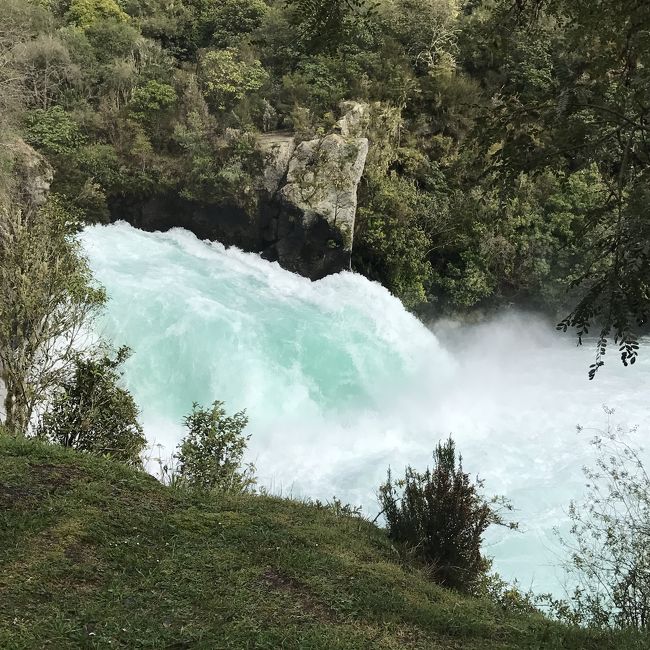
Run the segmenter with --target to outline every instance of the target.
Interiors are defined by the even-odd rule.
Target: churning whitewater
[[[162,455],[171,455],[182,434],[181,420],[195,402],[225,401],[229,412],[246,408],[250,419],[249,459],[255,463],[260,483],[280,494],[328,499],[334,495],[373,514],[377,511],[375,492],[390,464],[399,473],[407,463],[423,469],[437,441],[451,433],[463,454],[464,469],[485,479],[486,492],[504,494],[512,501],[521,531],[493,531],[487,549],[501,575],[539,591],[560,591],[559,551],[552,528],[565,524],[568,501],[583,494],[582,466],[590,460],[590,431],[576,432],[576,424],[603,430],[608,425],[603,405],[616,409],[610,423],[631,429],[630,440],[639,444],[650,427],[645,380],[650,377],[650,351],[646,349],[636,366],[624,370],[614,354],[593,383],[586,379],[593,348],[576,348],[573,338],[557,334],[550,323],[519,314],[508,314],[475,328],[439,324],[429,331],[381,286],[353,273],[342,273],[314,283],[251,254],[200,241],[184,230],[147,234],[123,223],[87,228],[81,238],[96,278],[106,287],[110,300],[100,330],[117,345],[126,344],[135,352],[126,367],[126,381],[142,411],[142,419],[149,441],[163,445]]]

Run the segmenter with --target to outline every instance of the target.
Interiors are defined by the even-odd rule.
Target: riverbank
[[[402,563],[382,530],[364,521],[296,501],[257,496],[227,497],[196,496],[164,487],[147,474],[131,470],[116,463],[33,442],[17,442],[0,437],[0,601],[0,645],[4,648],[329,648],[566,648],[621,649],[642,648],[631,638],[561,626],[538,615],[510,613],[486,601],[463,597],[432,584],[422,571]]]

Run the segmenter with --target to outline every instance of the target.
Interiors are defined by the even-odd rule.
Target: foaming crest
[[[399,472],[407,463],[424,468],[437,441],[451,433],[462,452],[466,469],[485,478],[487,490],[506,494],[514,502],[523,533],[493,533],[490,550],[501,573],[540,590],[558,589],[552,565],[557,561],[551,527],[564,521],[568,501],[582,493],[581,468],[588,456],[587,434],[577,435],[576,424],[604,427],[603,402],[616,409],[620,423],[640,424],[639,435],[650,426],[644,382],[650,375],[647,355],[626,371],[612,359],[594,383],[585,377],[592,350],[576,348],[571,338],[558,336],[549,324],[530,316],[510,313],[473,328],[438,322],[432,332],[411,315],[383,287],[353,273],[340,273],[315,283],[285,271],[255,255],[200,241],[188,232],[144,233],[122,223],[106,227],[95,226],[83,232],[84,246],[98,280],[106,286],[111,299],[102,328],[116,344],[127,344],[136,352],[127,364],[126,380],[141,408],[148,439],[164,444],[170,454],[182,435],[181,420],[194,401],[206,404],[216,399],[225,401],[230,411],[246,408],[250,417],[250,459],[256,463],[261,482],[278,491],[363,504],[367,513],[377,512],[375,491],[390,463]]]

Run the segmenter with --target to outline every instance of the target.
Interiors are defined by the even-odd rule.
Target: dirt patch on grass
[[[63,556],[76,565],[83,564],[97,565],[97,558],[93,547],[78,541],[74,541],[67,545],[63,551]]]
[[[28,468],[29,473],[19,485],[0,482],[0,510],[9,510],[14,509],[27,510],[40,502],[44,495],[68,488],[70,484],[84,476],[84,472],[77,468],[64,465],[45,464],[31,464]]]
[[[5,511],[18,508],[25,509],[38,502],[39,498],[39,490],[24,486],[17,486],[0,483],[0,511]]]
[[[300,582],[273,569],[267,569],[262,575],[262,579],[265,584],[276,590],[289,594],[297,600],[304,611],[321,622],[334,622],[340,618],[338,614],[335,610],[318,600],[311,592],[308,587]]]
[[[86,473],[79,468],[67,465],[59,465],[45,463],[41,464],[32,464],[29,466],[30,474],[30,479],[49,488],[56,488],[66,487],[76,480],[86,476]]]

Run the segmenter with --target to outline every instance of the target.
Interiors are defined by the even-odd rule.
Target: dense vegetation
[[[10,122],[57,167],[54,190],[89,221],[103,221],[121,207],[171,192],[205,202],[231,201],[246,206],[255,201],[251,179],[262,163],[254,134],[286,128],[305,136],[331,129],[341,100],[356,99],[372,103],[371,152],[360,190],[354,268],[384,284],[418,311],[462,310],[514,302],[569,316],[563,324],[584,334],[597,322],[603,345],[611,334],[620,342],[624,362],[635,362],[637,329],[645,322],[648,303],[647,192],[649,83],[648,4],[630,0],[593,3],[587,0],[228,0],[221,2],[148,0],[2,0],[3,26],[0,35],[0,79],[5,129]]]
[[[607,650],[643,648],[644,640],[631,633],[586,630],[553,622],[538,614],[510,611],[488,601],[462,596],[432,583],[425,571],[404,564],[381,529],[328,507],[260,496],[197,493],[163,486],[151,477],[112,461],[48,445],[0,437],[0,645],[4,648],[329,648],[432,648],[497,649],[550,648]]]

